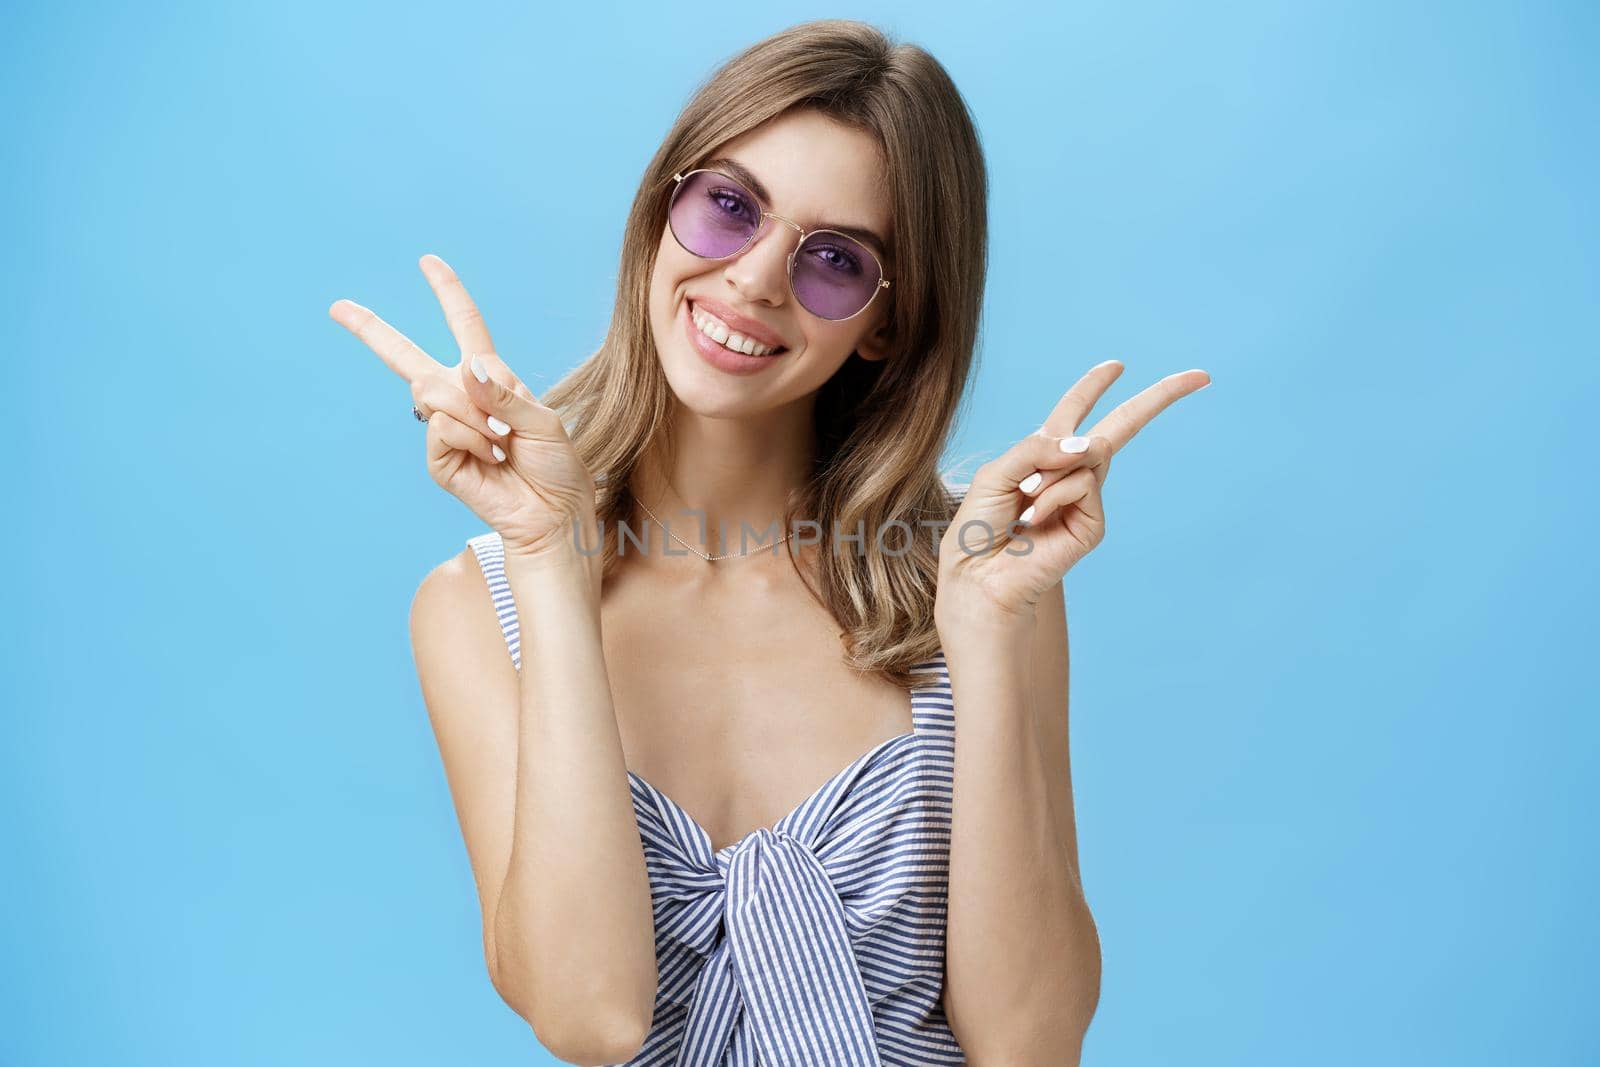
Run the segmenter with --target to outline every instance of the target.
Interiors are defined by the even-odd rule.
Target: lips
[[[699,330],[693,320],[694,307],[689,300],[685,300],[679,313],[686,342],[704,363],[722,372],[741,377],[760,374],[785,364],[781,358],[786,352],[763,356],[748,355],[732,350],[717,342]]]
[[[782,355],[788,349],[779,335],[758,321],[739,314],[718,301],[691,297],[688,301],[691,318],[694,310],[698,309],[714,317],[727,326],[731,332],[737,333],[762,345],[776,349],[770,356]]]

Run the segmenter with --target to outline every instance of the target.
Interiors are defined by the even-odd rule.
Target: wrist
[[[558,595],[563,592],[578,593],[598,605],[604,556],[598,551],[586,556],[571,545],[535,548],[523,548],[507,545],[504,555],[507,579],[515,584],[536,583],[542,588]]]
[[[1003,608],[982,597],[938,596],[935,601],[934,620],[943,646],[947,649],[959,645],[1003,646],[1011,642],[1027,639],[1035,630],[1036,613],[1032,605],[1019,610]]]

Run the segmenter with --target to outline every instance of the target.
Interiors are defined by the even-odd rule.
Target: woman
[[[557,1057],[580,1064],[1074,1064],[1099,994],[1099,944],[1079,879],[1067,746],[1067,648],[1061,576],[1101,539],[1100,489],[1114,452],[1167,404],[1209,382],[1200,370],[1167,377],[1080,435],[1076,427],[1122,368],[1113,360],[1093,368],[1057,403],[1041,428],[978,470],[961,498],[935,468],[970,371],[986,266],[986,171],[963,99],[931,56],[860,23],[830,20],[793,27],[738,54],[693,96],[648,167],[627,222],[614,318],[602,348],[539,399],[501,361],[460,279],[436,256],[420,262],[462,350],[459,366],[441,366],[364,307],[340,300],[330,312],[410,383],[433,477],[492,528],[424,579],[411,611],[416,662],[480,894],[486,962],[495,987]]]

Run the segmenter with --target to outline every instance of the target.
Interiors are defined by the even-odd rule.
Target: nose
[[[728,280],[747,300],[764,302],[775,306],[781,304],[788,294],[788,257],[798,244],[800,227],[768,212],[763,218],[763,226],[749,246],[726,266],[724,273]]]

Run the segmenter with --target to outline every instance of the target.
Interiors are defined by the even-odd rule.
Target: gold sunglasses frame
[[[744,183],[722,171],[711,168],[697,168],[687,172],[674,174],[667,206],[668,228],[681,248],[697,258],[716,261],[735,258],[749,249],[760,236],[768,218],[777,220],[796,230],[800,235],[793,250],[788,253],[786,271],[791,294],[799,306],[814,317],[829,322],[844,322],[857,316],[869,308],[880,291],[890,287],[892,280],[886,277],[882,261],[866,244],[848,234],[829,228],[821,228],[808,231],[793,221],[766,210],[766,205]],[[833,233],[859,247],[869,255],[879,270],[880,278],[871,295],[858,311],[844,318],[832,319],[819,315],[803,303],[794,288],[793,273],[795,255],[808,237],[819,233]],[[684,181],[699,173],[714,174],[742,190],[758,208],[761,217],[757,226],[745,243],[733,252],[721,257],[702,256],[684,246],[671,225],[670,212]]]

